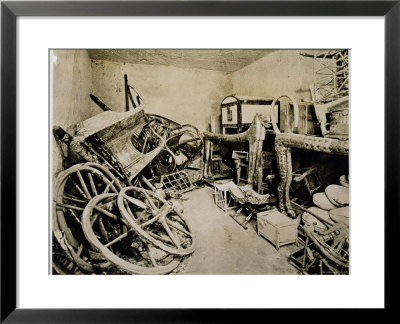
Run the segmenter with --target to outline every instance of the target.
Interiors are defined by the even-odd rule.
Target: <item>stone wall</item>
[[[235,72],[222,72],[210,70],[157,65],[119,63],[101,60],[90,60],[86,50],[55,50],[53,54],[52,113],[53,124],[65,128],[95,115],[103,111],[88,97],[91,92],[114,111],[125,111],[124,74],[128,75],[129,84],[135,88],[143,99],[144,108],[147,113],[159,114],[182,124],[193,124],[201,130],[206,130],[212,118],[217,132],[219,131],[220,103],[225,96],[232,94],[267,97],[290,93],[299,101],[311,99],[309,86],[313,81],[313,59],[300,56],[300,50],[277,50]],[[53,138],[53,170],[56,174],[61,168],[61,155]]]
[[[51,89],[52,93],[52,126],[60,126],[65,128],[88,118],[101,112],[101,109],[90,104],[90,100],[89,96],[92,86],[92,80],[91,63],[86,50],[54,50],[51,56],[52,72],[52,85]],[[58,173],[61,169],[61,158],[60,151],[54,138],[52,136],[53,162],[53,174]]]
[[[147,113],[154,113],[164,116],[182,124],[192,124],[205,131],[210,121],[210,116],[218,116],[220,103],[224,96],[230,93],[232,88],[232,79],[230,73],[199,69],[193,69],[159,65],[133,64],[126,64],[100,60],[92,60],[93,94],[115,111],[125,111],[124,74],[128,75],[128,83],[135,88],[143,100],[144,108]],[[135,93],[131,90],[134,97]]]
[[[239,95],[243,95],[269,97],[275,97],[281,94],[292,94],[299,103],[301,99],[307,100],[311,100],[311,93],[309,87],[313,80],[313,62],[312,58],[304,57],[299,54],[302,50],[278,50],[233,73],[233,92]]]
[[[233,87],[232,92],[238,95],[242,95],[268,97],[276,97],[286,93],[293,96],[299,105],[299,119],[298,132],[301,134],[316,134],[317,129],[315,129],[314,121],[316,117],[313,110],[305,105],[302,105],[302,101],[311,102],[311,95],[310,86],[313,82],[313,58],[301,56],[300,53],[306,50],[277,50],[233,73]],[[288,101],[284,99],[281,102],[281,109],[280,118],[281,124],[280,129],[286,131],[292,127],[291,125],[294,119],[292,109],[288,108]],[[288,114],[289,116],[288,125],[286,125],[286,120]]]

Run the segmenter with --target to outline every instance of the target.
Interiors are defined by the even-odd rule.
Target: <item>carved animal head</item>
[[[253,119],[252,124],[253,125],[260,123],[261,124],[266,128],[271,128],[272,126],[270,118],[270,114],[268,113],[257,113]]]

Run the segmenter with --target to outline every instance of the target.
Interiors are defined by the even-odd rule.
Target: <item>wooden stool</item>
[[[233,185],[234,187],[235,185],[230,179],[230,181],[222,183],[215,183],[214,186],[214,197],[216,205],[226,212],[230,209],[234,208],[236,207],[236,203],[234,199],[231,196],[229,192],[229,188]]]

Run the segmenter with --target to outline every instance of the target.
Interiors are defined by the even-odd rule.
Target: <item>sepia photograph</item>
[[[272,312],[330,310],[394,310],[398,303],[392,296],[399,276],[393,274],[399,211],[399,108],[400,1],[317,0],[313,1],[270,0],[90,1],[30,1],[6,0],[1,5],[1,188],[1,288],[0,322],[103,323],[225,323],[244,322],[241,318],[265,318]]]
[[[234,49],[53,49],[49,50],[50,132],[51,173],[50,266],[53,275],[350,275],[350,176],[349,171],[350,49]]]

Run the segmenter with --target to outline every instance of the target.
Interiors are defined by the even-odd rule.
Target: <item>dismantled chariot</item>
[[[63,154],[64,171],[60,172],[54,185],[53,222],[53,269],[56,274],[85,274],[89,273],[106,274],[163,274],[171,272],[178,267],[184,257],[190,255],[195,250],[195,241],[189,225],[182,212],[182,207],[178,200],[172,198],[167,192],[177,193],[186,191],[192,186],[189,178],[181,171],[192,161],[201,155],[203,141],[197,129],[190,125],[182,125],[161,116],[147,114],[140,108],[121,113],[108,110],[65,130],[59,127],[52,129]],[[165,181],[164,176],[172,174],[174,180]]]
[[[124,112],[114,112],[93,96],[104,112],[68,128],[54,127],[53,132],[63,156],[63,170],[58,175],[53,187],[53,273],[64,274],[162,274],[170,273],[179,267],[183,259],[195,251],[195,239],[178,198],[180,194],[194,188],[191,180],[183,170],[204,153],[203,177],[208,178],[213,172],[213,143],[243,143],[248,146],[248,153],[246,185],[239,187],[241,160],[237,158],[237,182],[216,186],[216,203],[224,205],[223,210],[228,210],[227,191],[240,208],[232,218],[244,228],[262,205],[278,202],[279,211],[292,218],[300,217],[298,211],[305,208],[289,199],[292,179],[291,148],[332,154],[349,155],[347,125],[348,97],[341,92],[329,102],[315,101],[323,137],[303,135],[297,133],[299,121],[299,108],[294,98],[288,94],[262,101],[254,101],[251,108],[264,109],[267,105],[269,114],[256,113],[251,123],[246,123],[247,130],[242,131],[241,108],[247,102],[237,98],[238,120],[235,134],[206,132],[202,135],[194,125],[183,125],[161,116],[145,113],[138,98],[138,107],[131,98],[134,109]],[[326,271],[337,274],[348,273],[349,263],[349,243],[348,226],[330,224],[326,231],[316,231],[314,226],[304,226],[304,248],[291,258],[292,263],[305,273],[319,265],[320,274]],[[267,136],[274,139],[269,157],[276,160],[279,182],[273,195],[263,193],[263,179],[277,179],[274,174],[264,174],[265,169],[273,167],[263,163],[263,147]],[[281,132],[279,116],[280,101],[283,97],[289,100],[293,111],[293,121],[286,120],[285,132]],[[244,223],[239,222],[236,218],[243,208],[251,210]],[[326,111],[332,107],[329,132],[325,128]],[[232,102],[225,103],[227,121]],[[339,89],[346,89],[345,84],[341,84]],[[225,128],[229,129],[233,126],[228,123]]]

